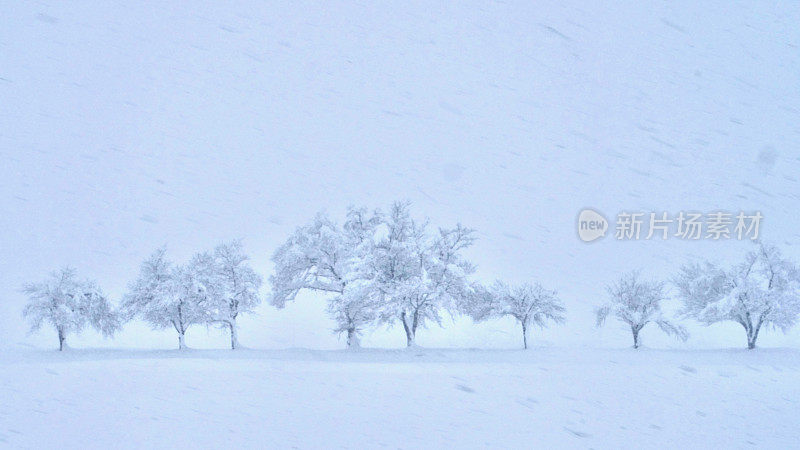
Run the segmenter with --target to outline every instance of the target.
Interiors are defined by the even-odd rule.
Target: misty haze
[[[412,448],[800,448],[800,6],[793,2],[355,2],[0,2],[0,440],[0,448]]]

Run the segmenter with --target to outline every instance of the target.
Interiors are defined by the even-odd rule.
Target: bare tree
[[[270,278],[272,293],[270,300],[274,306],[282,308],[287,301],[292,301],[302,289],[327,294],[327,312],[336,322],[335,332],[346,333],[348,349],[360,347],[359,336],[363,328],[376,320],[377,297],[366,282],[373,275],[365,268],[364,261],[374,245],[376,231],[381,222],[381,214],[377,211],[369,212],[363,208],[349,208],[344,225],[340,227],[323,214],[318,214],[310,224],[299,228],[274,254],[272,259],[275,264],[275,272]]]
[[[473,231],[460,225],[450,229],[440,229],[435,233],[429,233],[426,220],[419,222],[412,219],[409,210],[409,203],[394,203],[385,221],[385,236],[379,240],[365,262],[373,275],[371,279],[374,291],[379,293],[382,298],[380,321],[387,323],[401,322],[406,334],[408,347],[415,347],[417,327],[424,326],[429,320],[441,324],[441,310],[446,309],[454,310],[457,302],[471,293],[468,277],[474,270],[474,266],[462,257],[462,252],[474,242]]]
[[[261,300],[258,291],[262,283],[262,279],[249,264],[249,257],[244,253],[241,241],[237,240],[219,245],[212,252],[196,255],[193,262],[207,295],[207,302],[206,308],[209,314],[209,322],[216,324],[220,324],[230,332],[231,349],[239,348],[237,318],[244,313],[252,313]]]
[[[666,334],[675,336],[684,341],[689,337],[684,327],[673,323],[664,317],[661,307],[661,301],[665,299],[665,284],[660,282],[640,280],[638,272],[632,272],[624,275],[616,282],[607,287],[609,299],[607,303],[596,310],[597,326],[602,326],[609,314],[613,314],[617,319],[629,325],[633,336],[634,348],[639,348],[640,344],[639,334],[643,327],[651,322],[656,323]]]
[[[710,263],[685,265],[674,280],[684,304],[682,311],[683,316],[693,318],[706,325],[729,320],[739,323],[745,329],[748,349],[755,348],[760,330],[766,325],[786,331],[795,324],[800,313],[800,276],[796,265],[782,256],[779,250],[771,245],[759,244],[758,249],[747,254],[743,262],[727,268]]]
[[[67,267],[57,272],[53,272],[47,280],[39,283],[31,283],[24,285],[23,290],[29,300],[23,311],[23,316],[30,321],[32,331],[38,330],[46,322],[53,326],[57,333],[59,341],[59,350],[65,350],[67,334],[79,332],[88,324],[109,338],[121,327],[119,317],[95,282],[90,280],[79,280],[74,269]]]
[[[558,323],[565,323],[565,308],[557,295],[556,291],[544,289],[540,284],[524,284],[512,287],[500,281],[496,281],[490,288],[475,287],[475,295],[466,297],[466,301],[461,304],[462,311],[473,317],[474,320],[479,321],[507,316],[514,317],[520,324],[522,329],[523,347],[528,349],[528,337],[531,325],[535,325],[544,328],[549,320]]]
[[[124,296],[122,308],[128,318],[139,317],[152,325],[155,329],[163,329],[172,326],[178,333],[179,349],[186,349],[185,334],[190,325],[204,323],[209,320],[206,298],[206,286],[201,282],[201,278],[194,264],[183,266],[174,265],[166,259],[165,249],[161,248],[142,263],[139,276],[129,287],[128,293]]]

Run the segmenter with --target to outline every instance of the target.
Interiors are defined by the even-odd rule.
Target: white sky
[[[739,242],[618,242],[608,238],[587,246],[576,238],[575,217],[587,205],[612,217],[619,211],[760,210],[765,218],[761,235],[799,261],[800,151],[800,8],[795,4],[700,2],[617,3],[561,2],[460,3],[456,4],[323,2],[316,3],[206,2],[159,5],[108,2],[8,3],[0,23],[0,346],[53,346],[50,330],[28,336],[19,316],[24,302],[18,287],[68,263],[95,279],[117,299],[146,256],[164,242],[177,260],[229,238],[242,237],[262,275],[271,271],[269,256],[292,230],[322,208],[339,217],[349,203],[382,208],[395,199],[412,199],[416,213],[445,226],[459,221],[478,230],[480,240],[469,253],[479,266],[478,279],[537,280],[560,291],[569,309],[569,323],[536,335],[540,344],[626,346],[630,337],[617,324],[594,330],[591,313],[604,294],[603,286],[623,271],[641,267],[648,275],[667,278],[690,256],[732,260],[748,248]],[[241,340],[248,347],[341,347],[317,297],[305,296],[282,312],[266,306],[242,323]],[[462,320],[418,333],[421,346],[518,346],[518,331],[510,321],[476,326]],[[105,343],[91,332],[72,340],[73,346],[174,346],[175,336],[132,323],[116,340]],[[688,346],[742,346],[745,334],[734,326],[694,327]],[[403,346],[401,328],[368,333],[365,345]],[[225,346],[224,335],[198,327],[189,334],[190,346]],[[762,345],[800,345],[800,330],[785,336],[769,332],[762,337]],[[645,331],[644,340],[654,346],[679,346],[654,330]]]

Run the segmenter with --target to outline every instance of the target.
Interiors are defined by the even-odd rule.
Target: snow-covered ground
[[[538,348],[525,351],[441,350],[436,349],[340,351],[288,350],[272,351],[250,350],[131,351],[123,350],[18,351],[4,354],[0,363],[0,444],[26,448],[381,448],[798,448],[798,418],[800,414],[800,350],[721,350],[713,351],[615,350]]]

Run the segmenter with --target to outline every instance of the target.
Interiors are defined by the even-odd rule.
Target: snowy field
[[[442,350],[433,349],[341,351],[285,350],[275,351],[122,351],[14,352],[3,356],[0,371],[0,444],[23,448],[302,448],[798,448],[798,426],[800,414],[800,350],[721,350],[711,351],[613,350],[538,348],[526,351]]]

